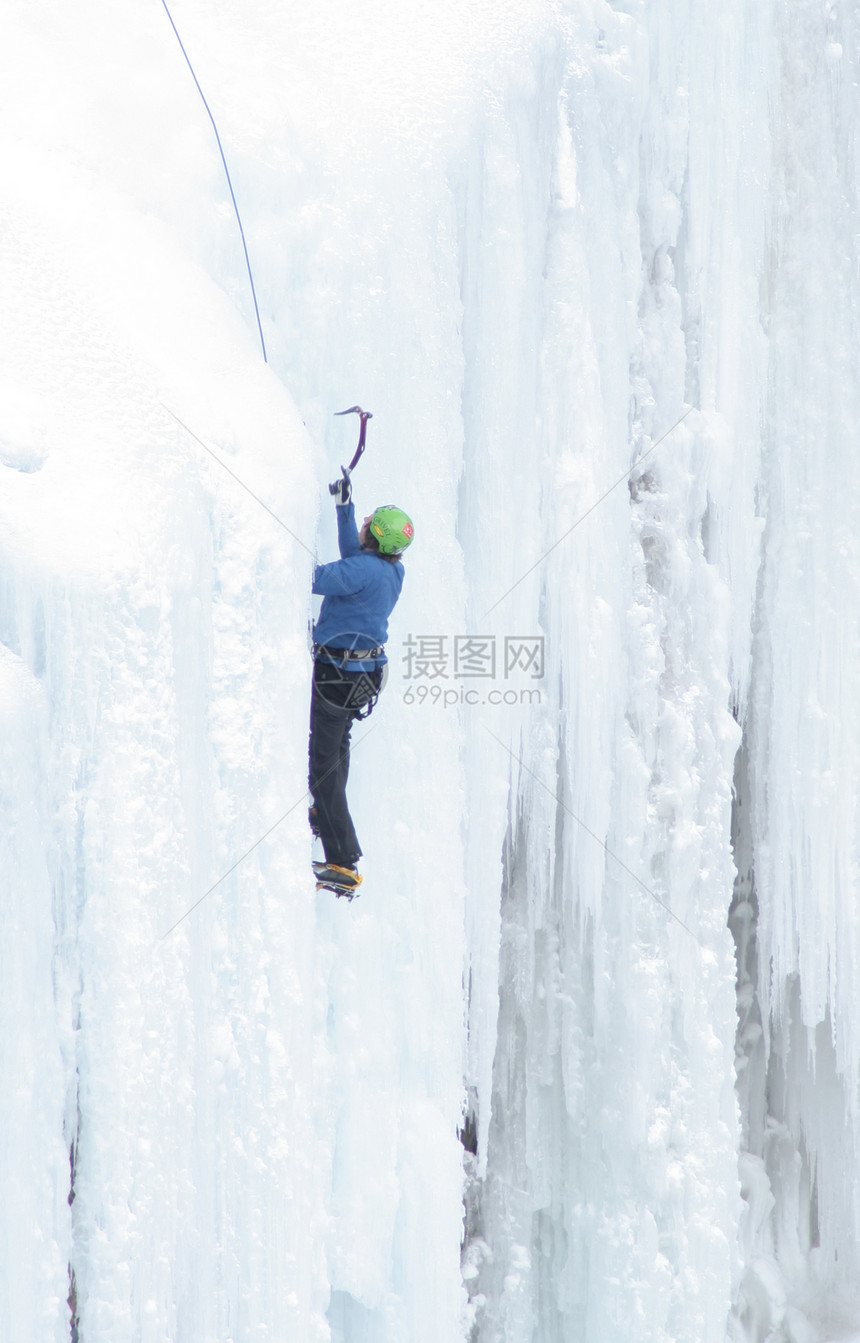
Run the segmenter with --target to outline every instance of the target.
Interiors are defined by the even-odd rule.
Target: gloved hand
[[[335,501],[337,505],[344,505],[350,503],[352,498],[352,490],[350,473],[347,468],[342,467],[342,478],[332,483],[329,488],[332,495],[335,496]]]

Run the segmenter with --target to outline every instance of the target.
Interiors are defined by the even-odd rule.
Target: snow
[[[0,806],[0,1014],[0,1335],[20,1340],[318,1340],[322,1343],[821,1342],[859,1337],[857,744],[858,740],[857,221],[858,17],[845,2],[692,7],[670,0],[434,0],[293,6],[176,0],[170,9],[219,129],[246,235],[269,361],[264,363],[241,241],[214,133],[161,4],[9,0],[0,70]],[[350,905],[313,892],[305,805],[311,564],[337,544],[327,482],[353,451],[356,421],[332,415],[357,401],[375,413],[355,483],[359,509],[396,500],[417,524],[389,646],[392,672],[377,711],[356,732],[350,796],[365,855],[362,895]]]

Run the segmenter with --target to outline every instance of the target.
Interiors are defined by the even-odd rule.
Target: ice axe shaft
[[[347,470],[352,472],[365,450],[366,442],[367,421],[372,417],[372,413],[364,410],[360,406],[356,405],[341,412],[334,413],[339,416],[357,413],[360,418],[360,424],[358,444],[356,450]],[[336,492],[340,482],[329,487],[332,494]]]

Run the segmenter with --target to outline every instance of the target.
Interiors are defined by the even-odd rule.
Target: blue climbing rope
[[[212,125],[225,173],[240,233],[254,306],[264,361],[268,362],[259,309],[249,255],[240,214],[222,143],[214,117],[204,94],[167,4],[165,0],[162,3],[181,50]]]

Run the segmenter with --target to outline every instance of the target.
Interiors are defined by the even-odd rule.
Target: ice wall
[[[241,249],[212,130],[161,6],[91,0],[69,12],[15,1],[0,59],[4,193],[0,220],[0,674],[2,835],[0,1333],[35,1339],[332,1339],[336,1343],[653,1339],[827,1339],[856,1325],[855,769],[857,489],[849,436],[855,422],[857,21],[847,4],[503,3],[176,5],[173,12],[221,130],[254,266],[270,366],[262,364]],[[335,545],[326,482],[353,445],[335,411],[358,400],[374,411],[370,448],[356,475],[359,508],[396,499],[414,516],[418,534],[391,634],[392,675],[376,714],[357,736],[351,792],[365,852],[363,897],[347,909],[310,890],[304,807],[310,563]]]
[[[858,1076],[857,1011],[857,768],[858,569],[856,540],[860,501],[853,445],[857,413],[858,272],[856,242],[858,187],[855,135],[860,57],[857,16],[850,5],[775,7],[770,37],[778,101],[771,117],[766,261],[760,302],[767,347],[759,506],[766,520],[756,608],[753,674],[742,784],[749,814],[741,823],[748,862],[741,864],[738,925],[754,931],[744,1012],[753,1030],[739,1042],[750,1099],[746,1119],[752,1212],[745,1232],[753,1252],[745,1286],[758,1336],[781,1328],[802,1337],[804,1319],[827,1338],[856,1325],[858,1194],[856,1169]],[[782,1289],[770,1296],[776,1265],[782,1277]],[[760,1044],[754,1031],[760,1017],[766,1031]],[[762,1186],[776,1202],[768,1216]]]
[[[262,363],[241,318],[214,280],[217,251],[195,232],[193,215],[206,194],[169,135],[183,117],[176,103],[157,104],[149,21],[94,6],[48,31],[45,12],[22,6],[14,15],[17,43],[4,43],[3,121],[4,198],[0,252],[4,301],[0,326],[3,706],[3,1039],[3,1244],[0,1333],[38,1339],[258,1336],[261,1321],[280,1335],[323,1333],[328,1295],[309,1228],[321,1220],[322,1149],[315,1135],[313,912],[288,844],[307,842],[302,810],[303,724],[284,719],[283,697],[304,692],[303,638],[311,557],[298,545],[300,498],[310,492],[312,449],[290,400]],[[165,941],[170,926],[287,811],[277,844],[255,854]],[[164,408],[184,417],[283,519],[279,528]],[[275,1265],[290,1264],[288,1291],[264,1289]]]
[[[690,386],[694,312],[686,313],[682,249],[695,247],[699,216],[688,204],[688,166],[701,131],[690,112],[680,40],[666,11],[569,13],[565,27],[567,60],[553,98],[556,121],[551,182],[541,202],[539,266],[531,304],[539,322],[532,388],[534,459],[542,493],[530,526],[550,552],[531,576],[531,607],[546,634],[549,672],[542,709],[516,724],[503,883],[498,1037],[491,1093],[479,1094],[479,1106],[490,1113],[485,1177],[477,1182],[466,1258],[479,1339],[723,1338],[732,1291],[734,1230],[739,1212],[733,1084],[734,956],[725,920],[734,875],[729,832],[733,759],[741,735],[731,713],[730,665],[736,635],[727,577],[705,552],[713,499],[727,507],[734,481],[731,435],[712,394]],[[700,181],[698,209],[710,210],[724,161],[718,159]],[[507,368],[494,373],[501,387],[526,378],[520,351],[512,347]]]
[[[12,669],[3,711],[21,719],[5,741],[4,805],[12,852],[3,895],[11,925],[33,911],[19,949],[4,948],[3,1005],[7,1036],[23,1014],[31,1028],[2,1058],[11,1119],[3,1137],[3,1171],[15,1172],[4,1207],[3,1334],[57,1338],[457,1337],[461,1332],[462,1108],[464,1066],[462,796],[457,719],[417,721],[392,694],[385,733],[375,719],[354,753],[354,789],[372,899],[349,910],[313,895],[305,814],[309,585],[320,495],[346,444],[339,436],[318,479],[319,447],[334,411],[360,397],[377,411],[374,450],[362,475],[370,499],[407,498],[425,540],[402,606],[414,628],[452,628],[463,577],[453,524],[459,452],[456,263],[437,275],[428,225],[449,130],[432,99],[470,100],[470,45],[496,50],[475,19],[447,24],[463,55],[442,44],[433,70],[422,54],[434,32],[403,34],[385,57],[372,30],[340,11],[285,26],[281,10],[244,17],[203,7],[177,14],[220,118],[240,200],[257,202],[248,228],[273,358],[302,401],[302,415],[259,356],[237,236],[211,131],[163,13],[95,4],[49,28],[43,10],[14,9],[20,64],[4,51],[5,126],[3,228],[3,584],[0,635]],[[418,91],[404,128],[389,112]],[[31,1014],[18,991],[31,965]],[[33,1084],[25,1071],[33,1055],[46,1060]]]
[[[590,517],[567,542],[576,559],[548,555],[541,611],[551,650],[560,648],[555,751],[531,724],[505,852],[500,1010],[485,1181],[477,1183],[466,1269],[483,1338],[722,1337],[727,1325],[734,1338],[828,1338],[856,1321],[854,961],[856,862],[854,776],[857,574],[852,541],[857,476],[842,460],[857,382],[843,361],[856,346],[857,262],[844,230],[855,216],[856,20],[846,7],[739,7],[711,15],[658,5],[574,13],[566,29],[573,61],[564,91],[548,256],[564,246],[564,266],[544,266],[543,372],[542,461],[549,463],[542,521],[563,503],[572,472],[550,419],[577,426],[567,443],[604,442],[612,408],[629,404],[629,450],[645,452],[686,403],[696,410],[631,479],[630,499],[605,501],[600,519],[616,547],[632,522],[632,547],[617,557]],[[730,899],[739,955],[742,1277],[732,1263],[733,1219],[730,962],[721,924]],[[645,888],[684,919],[689,939],[662,915],[655,943],[621,920],[619,904]],[[726,833],[737,726],[747,731],[735,778],[734,867]],[[614,560],[620,581],[603,609],[605,574]],[[549,533],[556,539],[578,514],[568,506]],[[543,818],[534,787],[556,802]],[[654,991],[630,987],[647,968]],[[575,330],[576,370],[564,373]],[[588,480],[588,503],[603,490]]]

